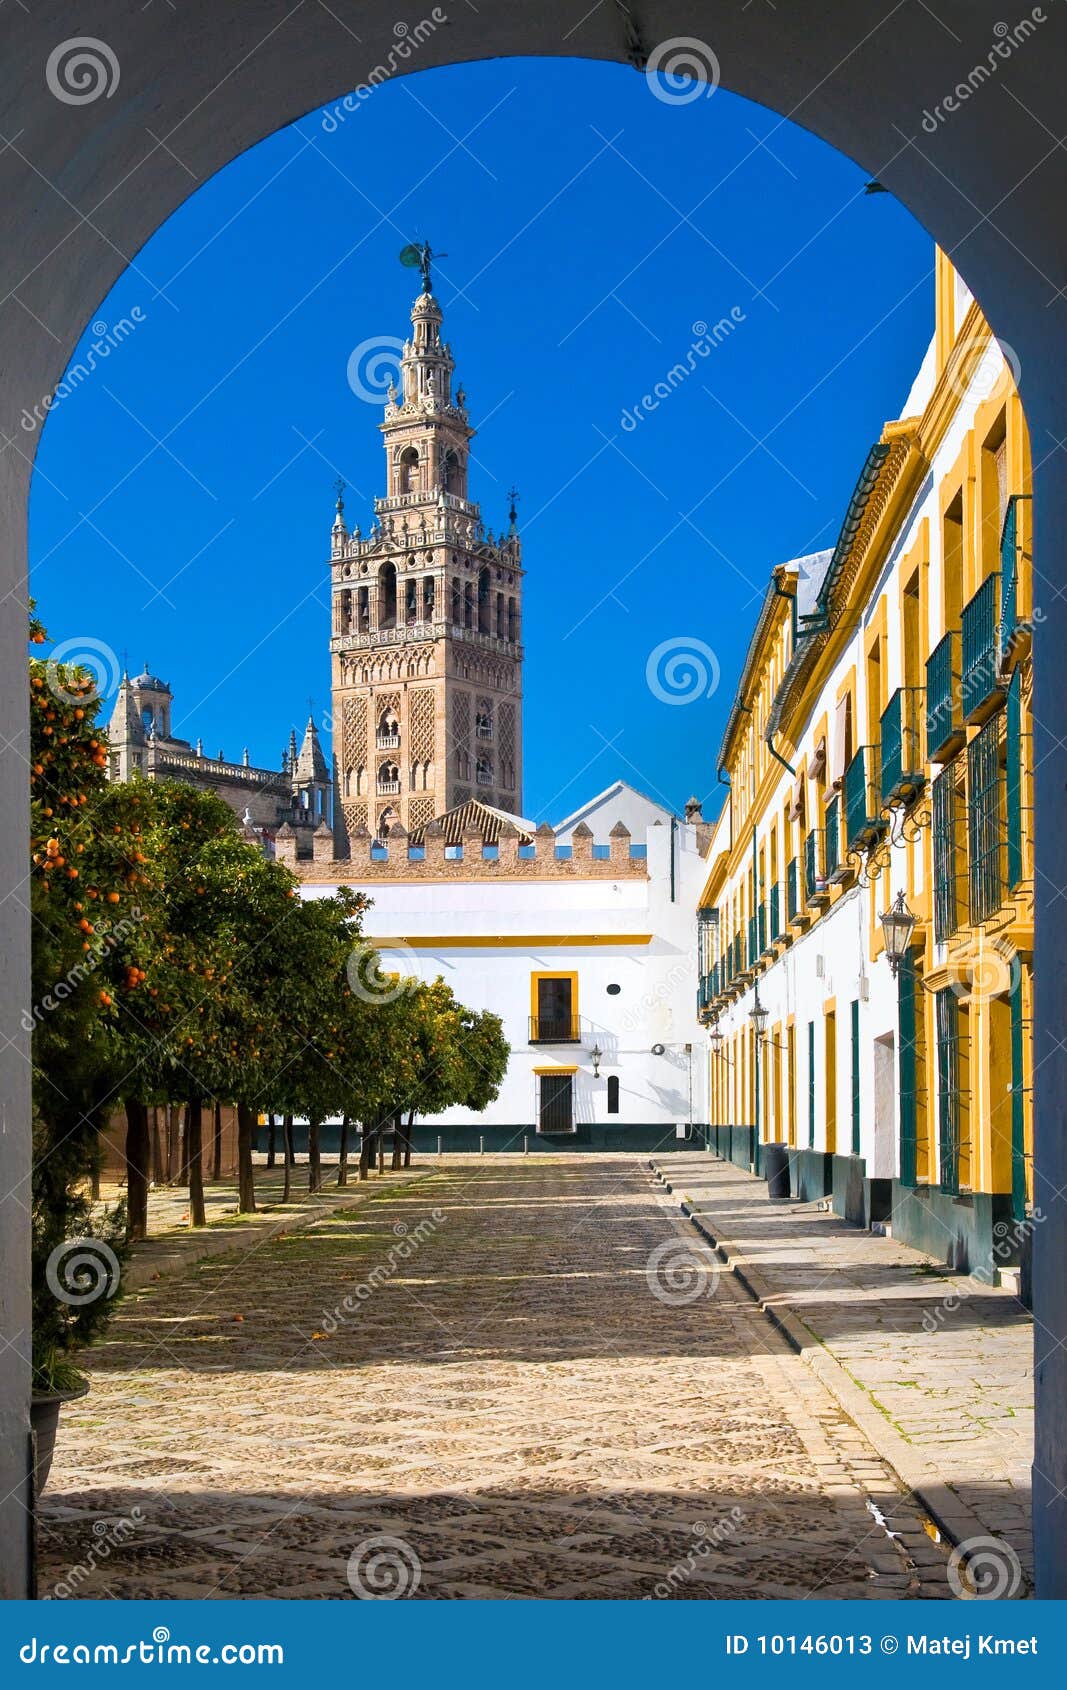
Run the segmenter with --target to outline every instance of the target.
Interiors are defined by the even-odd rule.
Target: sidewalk
[[[665,1157],[651,1163],[662,1183],[809,1365],[815,1370],[948,1537],[957,1544],[980,1535],[1003,1538],[1012,1546],[1029,1580],[1032,1573],[1030,1518],[1033,1424],[1032,1323],[1011,1291],[983,1285],[896,1241],[867,1233],[810,1204],[768,1201],[765,1182],[708,1153]]]

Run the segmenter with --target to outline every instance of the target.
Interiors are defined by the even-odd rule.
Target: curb
[[[815,1332],[769,1287],[758,1268],[746,1260],[737,1245],[711,1230],[707,1215],[698,1215],[682,1193],[678,1193],[653,1160],[647,1163],[660,1188],[676,1198],[680,1212],[714,1251],[720,1261],[740,1283],[793,1350],[818,1377],[896,1475],[901,1483],[921,1504],[947,1542],[957,1549],[973,1538],[989,1538],[990,1531],[980,1518],[893,1427]]]

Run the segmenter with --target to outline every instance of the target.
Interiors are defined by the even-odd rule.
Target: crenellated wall
[[[648,878],[645,847],[633,845],[629,830],[617,823],[606,840],[607,855],[594,854],[594,834],[582,824],[570,833],[567,845],[557,846],[555,831],[545,824],[537,829],[529,845],[517,828],[501,828],[497,845],[485,845],[482,834],[472,827],[464,830],[462,846],[448,846],[441,824],[432,821],[424,831],[425,844],[421,850],[410,846],[404,829],[394,828],[383,842],[363,830],[350,837],[351,856],[336,860],[332,835],[324,829],[315,835],[313,858],[297,858],[297,837],[287,826],[279,830],[275,843],[276,856],[302,880],[346,884],[380,880],[470,880],[472,873],[489,880],[516,879],[542,880]]]

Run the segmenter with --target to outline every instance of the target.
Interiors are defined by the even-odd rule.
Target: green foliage
[[[399,1113],[430,1114],[457,1104],[480,1111],[496,1096],[509,1056],[499,1016],[465,1009],[443,982],[390,981],[360,935],[368,899],[343,888],[328,898],[301,899],[295,877],[242,838],[230,808],[217,797],[174,782],[107,781],[108,743],[90,675],[31,656],[31,905],[34,923],[32,1028],[36,1141],[33,1193],[35,1378],[41,1390],[76,1378],[70,1355],[103,1328],[115,1304],[113,1296],[66,1303],[48,1286],[47,1264],[65,1242],[94,1236],[122,1260],[125,1215],[96,1216],[88,1192],[103,1122],[122,1104],[213,1099],[318,1120],[345,1114],[367,1126]],[[43,644],[45,632],[34,616],[30,641]]]

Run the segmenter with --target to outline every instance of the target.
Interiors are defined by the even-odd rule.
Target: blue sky
[[[717,809],[715,754],[762,589],[775,563],[832,543],[854,480],[885,418],[898,414],[932,329],[932,242],[890,195],[865,195],[863,172],[802,130],[726,92],[673,105],[627,68],[571,61],[500,61],[399,78],[378,88],[332,131],[313,113],[203,183],[143,250],[92,319],[97,332],[139,309],[134,330],[52,412],[42,433],[31,504],[32,587],[54,640],[100,640],[139,669],[146,659],[175,689],[175,732],[230,755],[275,764],[293,723],[329,714],[327,554],[335,476],[344,476],[348,519],[366,527],[385,472],[377,405],[355,395],[346,374],[354,347],[405,333],[414,287],[396,254],[416,234],[448,253],[434,279],[477,432],[471,491],[494,531],[503,524],[514,479],[525,546],[525,813],[554,821],[619,776],[678,806],[692,791]],[[693,652],[720,685],[681,706],[648,680],[649,655],[666,645]],[[622,421],[678,362],[694,369],[636,424]],[[727,317],[733,326],[706,358],[690,354],[700,330]]]

